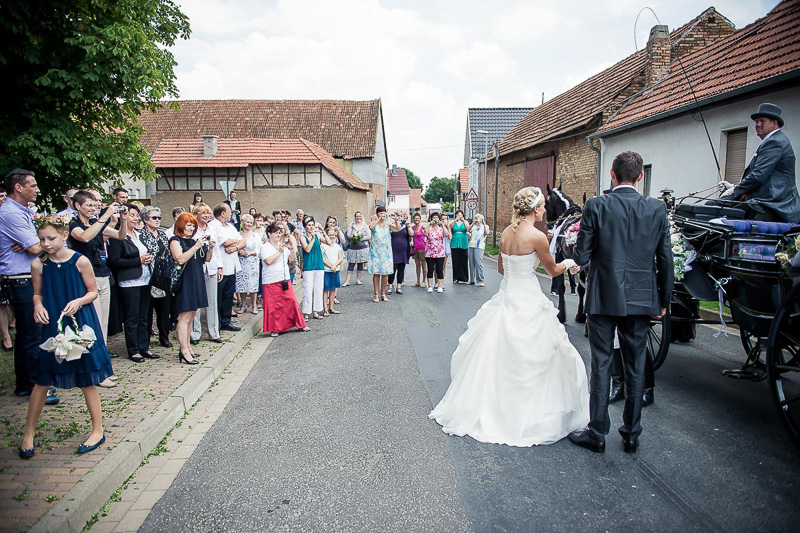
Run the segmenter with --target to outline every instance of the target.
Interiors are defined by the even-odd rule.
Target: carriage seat
[[[717,222],[734,228],[734,233],[740,234],[759,235],[783,235],[791,231],[800,227],[791,223],[758,221],[752,220],[731,220],[725,217],[721,217]]]
[[[744,219],[746,216],[744,209],[730,207],[709,205],[705,204],[680,204],[675,207],[675,213],[684,217],[707,221],[724,217],[731,219]]]

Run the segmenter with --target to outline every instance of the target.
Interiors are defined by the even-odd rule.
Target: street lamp
[[[487,186],[487,178],[488,158],[487,154],[488,150],[488,136],[489,132],[486,130],[476,130],[476,135],[484,135],[484,148],[483,152],[485,160],[484,164],[483,183],[485,189]],[[481,177],[479,171],[478,188],[478,212],[483,212],[483,207],[485,207],[485,200],[481,202]]]

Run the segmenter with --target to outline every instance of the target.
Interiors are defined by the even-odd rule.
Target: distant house
[[[392,164],[392,168],[387,171],[387,208],[390,213],[400,211],[408,213],[410,205],[410,196],[411,190],[409,186],[405,170]]]
[[[463,167],[468,167],[468,186],[464,191],[466,195],[469,189],[474,189],[481,200],[481,210],[486,190],[485,184],[482,178],[484,167],[477,162],[485,157],[487,152],[493,144],[501,139],[509,132],[526,116],[532,111],[533,107],[514,107],[510,108],[468,108]]]
[[[471,218],[476,210],[468,210],[466,203],[466,198],[469,192],[469,167],[462,167],[459,171],[457,185],[457,202],[455,207],[464,210],[466,218]]]
[[[245,212],[252,206],[262,213],[270,213],[274,210],[302,207],[305,212],[320,221],[332,213],[342,222],[351,221],[354,211],[370,212],[373,205],[372,193],[367,185],[362,182],[331,154],[315,143],[304,139],[218,139],[215,135],[192,139],[162,139],[151,158],[159,175],[157,182],[157,205],[170,209],[174,206],[189,206],[194,191],[202,191],[205,202],[212,205],[224,199],[221,181],[235,181],[239,199]]]
[[[424,220],[427,214],[427,203],[422,197],[422,189],[410,189],[409,209],[412,214],[418,210],[422,215]]]
[[[800,50],[798,32],[800,25],[800,1],[788,0],[779,4],[766,16],[721,40],[682,58],[685,69],[673,68],[651,86],[632,97],[593,136],[602,144],[600,188],[609,186],[609,172],[614,156],[625,150],[638,151],[645,161],[645,175],[640,185],[640,192],[657,197],[662,189],[671,189],[679,197],[712,186],[720,179],[712,148],[716,153],[722,175],[729,182],[738,183],[749,159],[761,141],[756,135],[750,116],[762,101],[780,105],[787,124],[781,130],[788,136],[796,152],[800,146]],[[708,130],[710,145],[703,123],[699,120],[698,103]],[[685,79],[689,76],[697,102]],[[800,179],[800,162],[796,173]]]
[[[671,33],[662,32],[663,27],[655,27],[646,46],[610,67],[535,108],[499,142],[498,193],[498,229],[510,223],[513,194],[524,186],[534,185],[540,187],[562,185],[564,192],[580,202],[583,194],[590,196],[599,193],[597,185],[597,154],[600,143],[588,144],[587,137],[595,132],[632,96],[651,86],[667,72],[678,67],[677,59],[703,48],[735,31],[733,24],[711,7],[689,22]],[[494,172],[489,172],[488,180],[489,190],[494,191]],[[488,224],[493,224],[494,214],[490,208],[486,214]],[[668,39],[672,47],[665,50],[660,44]],[[495,162],[490,154],[489,167]]]
[[[388,163],[381,99],[365,101],[333,100],[187,100],[178,102],[180,108],[172,109],[167,101],[156,113],[143,112],[139,120],[146,132],[140,139],[150,154],[154,154],[164,139],[197,139],[205,135],[213,135],[221,139],[304,139],[318,145],[338,161],[340,165],[369,187],[375,202],[385,202],[386,171]],[[157,196],[163,192],[156,184],[127,180],[128,185],[143,196],[152,197],[154,203],[161,204]],[[211,192],[218,189],[205,189],[209,182],[202,182],[201,192]],[[249,186],[244,182],[235,184],[238,190],[245,189]],[[194,189],[188,189],[185,194],[189,202]],[[285,206],[292,210],[303,206],[298,204]]]

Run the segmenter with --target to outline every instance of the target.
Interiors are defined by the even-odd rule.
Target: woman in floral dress
[[[241,216],[242,227],[241,236],[246,243],[246,247],[239,251],[241,269],[236,275],[236,291],[239,295],[242,303],[242,308],[236,312],[242,314],[248,309],[247,298],[249,294],[251,298],[252,306],[252,313],[256,315],[259,311],[257,305],[257,296],[259,288],[259,256],[261,240],[254,230],[254,219],[249,213]]]
[[[376,214],[372,216],[369,227],[371,231],[370,250],[368,269],[373,276],[374,302],[378,302],[380,293],[380,299],[385,302],[389,301],[386,295],[389,274],[393,273],[393,255],[391,245],[391,230],[396,228],[394,222],[389,223],[385,206],[377,206]]]

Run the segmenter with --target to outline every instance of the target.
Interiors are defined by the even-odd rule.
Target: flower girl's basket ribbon
[[[58,321],[57,335],[46,340],[40,347],[41,349],[55,353],[57,363],[58,362],[77,360],[92,347],[97,338],[93,329],[85,324],[80,330],[75,317],[66,317],[62,311]],[[64,318],[71,319],[73,327],[63,325]]]

